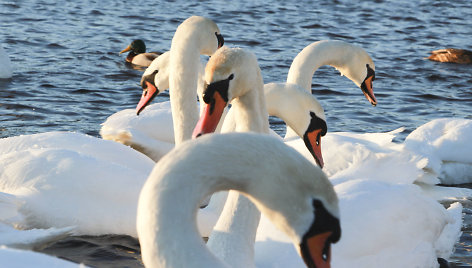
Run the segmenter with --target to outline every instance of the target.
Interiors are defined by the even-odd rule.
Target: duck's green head
[[[136,54],[145,53],[146,51],[146,46],[143,40],[139,39],[135,39],[137,40],[133,40],[131,44],[123,50],[120,53],[120,54],[128,51],[132,51]]]

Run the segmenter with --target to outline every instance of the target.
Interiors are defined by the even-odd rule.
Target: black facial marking
[[[210,113],[212,113],[215,105],[214,95],[217,91],[221,96],[225,102],[228,102],[228,97],[229,81],[233,79],[235,75],[231,74],[227,79],[222,80],[206,85],[206,87],[203,94],[203,99],[206,104],[210,104]]]
[[[222,47],[224,44],[224,39],[222,35],[217,33],[218,32],[215,32],[216,38],[217,36],[218,44],[218,48]]]
[[[157,87],[154,82],[155,80],[155,76],[157,75],[158,71],[159,70],[155,70],[154,72],[148,75],[142,77],[141,82],[140,84],[143,89],[145,89],[147,88],[147,84],[144,82],[148,82],[157,88]]]
[[[305,234],[302,239],[300,246],[302,256],[307,267],[316,267],[311,257],[307,244],[307,240],[315,235],[327,232],[332,232],[331,236],[327,239],[323,249],[322,256],[325,261],[329,258],[331,244],[339,241],[341,235],[341,231],[339,219],[338,219],[328,212],[320,200],[313,199],[312,204],[314,209],[315,219],[309,230]]]
[[[368,65],[370,64],[366,64],[367,72],[367,73],[366,77],[361,85],[361,89],[364,93],[368,94],[372,99],[373,97],[372,95],[371,97],[367,89],[366,80],[370,77],[372,77],[372,83],[375,79],[375,71]]]

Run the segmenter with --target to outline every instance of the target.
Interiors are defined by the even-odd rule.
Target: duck
[[[4,49],[0,43],[0,79],[6,79],[11,78],[13,73],[10,59],[7,53]]]
[[[208,195],[217,191],[232,189],[243,193],[279,228],[290,237],[296,250],[308,267],[328,267],[331,260],[337,257],[329,255],[331,244],[339,240],[341,233],[336,195],[331,184],[321,170],[277,138],[269,135],[254,133],[224,133],[204,136],[192,141],[187,141],[176,147],[157,163],[141,191],[138,204],[137,227],[143,262],[146,267],[224,267],[236,265],[208,249],[196,230],[195,218],[199,203]],[[234,244],[229,244],[233,249],[232,253],[239,256],[240,249]]]
[[[426,59],[428,59],[432,61],[445,62],[463,64],[471,64],[472,62],[472,51],[467,50],[463,49],[448,48],[442,49],[431,51],[431,55]]]
[[[146,54],[146,46],[144,41],[140,39],[134,39],[126,48],[119,52],[119,54],[121,54],[129,51],[129,52],[126,58],[126,62],[139,66],[144,67],[148,67],[154,59],[155,59],[161,55],[161,53],[159,52],[147,52]]]

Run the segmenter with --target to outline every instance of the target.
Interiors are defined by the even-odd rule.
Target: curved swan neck
[[[208,248],[217,256],[226,263],[231,263],[233,267],[250,267],[254,266],[254,246],[257,229],[260,219],[260,212],[254,204],[244,196],[235,191],[230,191],[227,198],[225,205],[220,217],[211,234],[207,244]]]
[[[177,145],[186,140],[191,138],[192,131],[198,120],[199,116],[197,104],[197,91],[198,71],[200,62],[199,57],[199,51],[192,43],[188,44],[181,44],[178,40],[178,34],[173,39],[170,55],[170,69],[169,86],[171,90],[169,90],[174,128],[175,144]]]
[[[245,95],[235,99],[231,102],[235,115],[236,131],[239,132],[249,132],[249,131],[261,133],[269,133],[269,124],[266,106],[265,97],[264,97],[262,85],[254,85],[254,88],[249,90]],[[261,81],[262,84],[262,78]]]
[[[249,267],[254,266],[254,246],[257,229],[260,219],[260,213],[254,204],[245,197],[236,192],[231,191],[228,197],[220,217],[216,224],[208,242],[208,248],[227,263],[234,264],[234,267]],[[269,133],[269,125],[265,97],[263,93],[263,80],[260,70],[257,65],[255,80],[244,84],[252,86],[243,91],[247,92],[232,101],[232,107],[230,111],[234,116],[229,118],[234,119],[235,132],[248,132]],[[238,248],[238,252],[234,253],[234,248]],[[225,131],[232,131],[230,128]]]
[[[292,83],[297,84],[306,90],[311,92],[312,77],[318,68],[325,65],[329,65],[334,67],[342,73],[344,68],[347,68],[346,64],[348,57],[352,51],[353,45],[340,41],[324,40],[313,43],[302,50],[294,59],[287,75],[287,83]]]

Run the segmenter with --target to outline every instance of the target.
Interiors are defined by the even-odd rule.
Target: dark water
[[[14,68],[13,79],[0,80],[0,137],[5,137],[57,130],[75,131],[97,136],[101,123],[110,115],[122,109],[135,107],[140,95],[138,84],[141,71],[129,68],[118,54],[130,41],[138,37],[145,40],[150,50],[167,51],[174,32],[179,23],[191,15],[200,15],[212,18],[219,26],[228,46],[248,47],[257,55],[266,82],[283,82],[292,60],[299,51],[312,42],[324,39],[336,39],[358,44],[370,53],[376,65],[375,93],[379,103],[377,107],[371,107],[358,88],[332,68],[324,67],[316,72],[312,90],[325,108],[330,131],[375,132],[392,130],[403,126],[407,128],[402,138],[419,126],[435,118],[452,116],[472,119],[472,66],[438,63],[425,60],[431,50],[447,47],[472,49],[472,4],[469,0],[455,1],[363,1],[357,4],[350,1],[277,1],[269,3],[265,1],[181,1],[165,2],[131,1],[4,1],[0,2],[0,41],[9,54]],[[82,237],[68,239],[48,248],[47,252],[99,267],[128,267],[139,266],[136,240],[126,237]],[[464,201],[467,211],[464,232],[453,259],[457,267],[472,267],[471,208],[469,201]],[[273,128],[278,129],[281,125],[274,120]],[[159,100],[169,99],[164,95]]]

